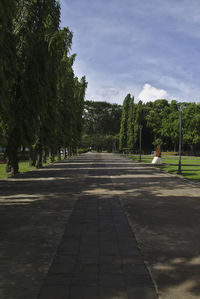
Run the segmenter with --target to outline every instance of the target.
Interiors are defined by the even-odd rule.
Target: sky
[[[74,66],[75,75],[80,78],[85,74],[88,84],[86,95],[87,100],[108,102],[122,104],[125,97],[130,92],[135,98],[135,103],[139,100],[146,102],[164,98],[170,100],[199,102],[200,98],[200,0],[75,0],[61,0],[61,27],[68,27],[73,33],[73,43],[71,53],[77,54]]]

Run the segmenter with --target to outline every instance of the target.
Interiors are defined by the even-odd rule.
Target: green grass
[[[182,176],[188,179],[197,180],[195,181],[200,181],[200,157],[184,156],[182,156],[181,163]],[[177,174],[178,170],[179,157],[177,156],[170,156],[166,155],[168,156],[162,156],[162,165],[156,165],[156,167],[158,167],[163,170],[173,174]],[[143,155],[141,161],[141,162],[146,163],[151,163],[153,158],[153,155]],[[136,161],[139,161],[139,156],[137,155],[132,155],[134,156],[130,156],[130,158]]]
[[[29,166],[29,161],[20,161],[19,164],[19,172],[22,173],[26,172],[37,169],[33,166]],[[6,164],[0,164],[0,179],[8,179],[6,178],[10,177],[6,172]],[[47,163],[43,163],[43,166],[47,166],[49,163],[49,157],[47,160]]]
[[[8,178],[8,176],[6,172],[6,164],[0,164],[0,179],[4,179]]]
[[[29,161],[20,161],[19,164],[19,172],[21,173],[29,171],[34,169],[36,168],[32,166],[31,168],[29,165]],[[6,179],[10,176],[6,173],[6,164],[0,164],[0,179]]]
[[[195,181],[200,181],[200,165],[198,166],[187,166],[183,164],[181,166],[181,175],[186,178],[188,179],[197,180]],[[173,174],[177,174],[178,169],[178,165],[174,166],[175,165],[166,164],[168,165],[162,164],[164,165],[157,166],[163,170]]]

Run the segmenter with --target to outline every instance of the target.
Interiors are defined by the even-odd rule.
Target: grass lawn
[[[184,178],[200,181],[200,157],[184,156],[182,156],[181,163],[182,176],[186,177]],[[170,156],[166,155],[168,156],[162,156],[162,165],[156,166],[165,171],[167,171],[170,173],[177,174],[178,169],[179,157],[177,156]],[[146,163],[151,163],[153,158],[153,155],[143,155],[141,161],[141,162]],[[139,156],[137,155],[132,155],[134,156],[130,156],[130,158],[136,161],[139,161]]]
[[[29,167],[29,161],[20,161],[19,164],[19,172],[21,173],[29,171],[36,169],[34,166]],[[6,164],[0,164],[0,179],[6,179],[10,176],[6,173]],[[43,162],[43,166],[45,166],[49,164],[49,159],[47,159],[47,163],[45,165]]]

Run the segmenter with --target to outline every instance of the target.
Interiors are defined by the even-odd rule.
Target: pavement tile
[[[122,256],[122,260],[123,264],[124,267],[128,265],[135,264],[143,265],[144,263],[144,261],[141,255],[140,256],[136,256],[130,255],[132,256],[128,255],[124,255],[126,256]]]
[[[99,249],[99,242],[97,238],[85,238],[81,241],[80,246],[80,250],[81,250],[85,249],[83,248],[88,249],[86,248],[91,249]]]
[[[61,263],[56,262],[56,259],[52,264],[49,270],[49,273],[52,274],[66,274],[73,273],[75,266],[75,262]]]
[[[83,247],[84,248],[80,248],[80,256],[85,257],[90,257],[97,260],[99,256],[99,248]]]
[[[119,232],[118,230],[117,235],[117,237],[120,243],[121,242],[127,242],[132,241],[133,243],[133,240],[136,244],[136,240],[135,242],[133,234],[132,232],[126,232],[128,231]]]
[[[82,233],[83,228],[82,230],[79,225],[78,227],[74,228],[76,227],[71,228],[73,227],[67,227],[67,228],[64,233],[63,236],[63,238],[67,238],[70,237],[70,238],[74,237],[74,239],[79,239],[81,237]]]
[[[100,232],[99,234],[100,242],[114,241],[117,242],[118,238],[117,240],[117,236],[116,232],[108,233],[110,232]]]
[[[98,233],[96,232],[92,232],[85,230],[84,231],[82,234],[81,242],[84,240],[90,239],[94,240],[94,242],[98,241]]]
[[[63,236],[63,240],[68,240],[68,238],[73,238],[75,240],[80,240],[80,239],[82,235],[82,231],[78,230],[74,231],[72,230],[70,231],[68,230],[64,232]]]
[[[84,227],[84,229],[83,233],[87,232],[92,234],[93,233],[97,234],[99,230],[98,229],[98,225],[92,225],[86,224]]]
[[[74,269],[74,272],[72,273],[78,273],[83,274],[81,273],[92,274],[98,274],[99,270],[99,264],[89,263],[90,264],[85,264],[77,263]]]
[[[130,243],[125,243],[125,242],[123,243],[118,243],[120,253],[125,256],[129,255],[128,256],[134,255],[132,256],[140,256],[141,254],[139,250],[134,244]]]
[[[98,299],[98,287],[92,286],[91,286],[73,285],[70,290],[70,299]],[[58,299],[57,297],[56,299]]]
[[[69,226],[73,226],[71,227],[75,226],[79,226],[83,224],[84,222],[84,218],[80,217],[79,217],[76,215],[71,215],[69,220],[67,224]]]
[[[128,287],[127,291],[128,295],[128,299],[158,299],[158,297],[154,289],[155,288],[147,287]]]
[[[149,273],[145,265],[146,264],[140,265],[139,265],[132,263],[133,264],[129,264],[125,266],[124,266],[123,270],[124,268],[124,273],[129,274],[145,275],[148,275]]]
[[[112,273],[114,274],[123,273],[123,267],[122,260],[120,256],[100,256],[100,273]]]
[[[124,275],[120,274],[107,274],[103,273],[99,275],[99,280],[100,286],[104,286],[117,287],[125,287]]]
[[[109,256],[107,255],[115,256],[119,256],[119,252],[118,243],[116,242],[112,242],[106,241],[108,242],[101,242],[100,247],[100,254],[105,256],[105,255]]]
[[[71,284],[72,280],[72,275],[68,274],[48,274],[45,279],[44,284],[44,286],[58,286],[60,285],[65,286],[69,286]]]
[[[71,284],[74,285],[91,286],[97,286],[98,284],[98,275],[96,274],[79,273],[77,274],[73,274]]]
[[[59,255],[72,255],[76,256],[77,255],[79,251],[79,247],[75,245],[69,244],[71,245],[65,246],[64,247],[61,243],[61,246],[58,248],[57,253]]]
[[[76,256],[72,255],[65,255],[67,256],[58,255],[56,254],[54,258],[54,261],[52,262],[60,263],[64,263],[62,264],[67,263],[65,264],[70,263],[76,263]]]
[[[98,264],[99,260],[99,255],[95,255],[91,256],[90,254],[84,253],[86,254],[82,254],[78,255],[78,261],[83,264]]]
[[[106,232],[115,233],[116,231],[115,226],[113,225],[102,225],[98,227],[98,232]]]
[[[120,233],[128,234],[132,235],[133,238],[133,233],[129,225],[123,225],[117,224],[119,225],[115,225],[116,229],[117,232]]]
[[[125,281],[127,286],[130,287],[148,287],[152,288],[153,286],[152,279],[151,281],[150,275],[144,275],[128,273],[126,274],[125,275]]]
[[[37,299],[69,299],[69,287],[58,285],[60,286],[53,286],[43,287],[40,291],[39,295]]]
[[[56,255],[40,293],[45,296],[38,299],[77,299],[116,299],[155,299],[155,293],[151,279],[140,252],[137,243],[126,216],[117,197],[110,195],[101,197],[101,193],[93,195],[89,195],[90,190],[94,189],[93,184],[97,184],[100,188],[104,188],[104,184],[108,184],[112,181],[108,178],[103,179],[94,177],[89,177],[85,182],[88,192],[88,194],[80,197],[76,203],[68,222]],[[98,169],[94,169],[92,173],[94,175],[98,174]]]
[[[100,292],[99,299],[128,299],[128,297],[126,289],[122,287],[109,287],[101,286],[100,288]],[[135,298],[130,298],[133,299]]]

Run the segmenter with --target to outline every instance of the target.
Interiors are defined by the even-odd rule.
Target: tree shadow
[[[139,169],[139,164],[135,163],[136,169],[120,171],[120,174],[115,171],[109,171],[113,181],[115,189],[128,216],[142,251],[161,295],[182,298],[200,298],[200,241],[198,236],[200,228],[200,216],[199,218],[200,204],[199,196],[200,192],[200,187],[193,184],[178,177],[170,176],[169,174],[160,172],[150,167],[146,169],[144,165]],[[132,178],[126,175],[131,173],[134,174]],[[152,173],[152,178],[147,174]]]
[[[179,178],[162,172],[148,164],[135,163],[119,156],[99,154],[100,155],[84,155],[65,162],[60,162],[38,171],[33,171],[18,176],[12,179],[0,182],[0,225],[1,245],[0,254],[4,262],[1,264],[5,270],[0,276],[2,283],[7,290],[15,291],[15,298],[20,299],[20,291],[26,287],[26,298],[31,298],[30,294],[38,290],[60,243],[66,225],[79,195],[83,196],[81,200],[77,202],[81,210],[84,205],[84,200],[90,196],[90,206],[94,213],[97,209],[96,199],[102,202],[101,208],[106,207],[108,201],[112,202],[116,197],[120,199],[123,208],[127,215],[140,247],[144,258],[147,263],[161,295],[172,294],[172,299],[183,294],[187,296],[200,297],[200,241],[199,237],[200,225],[199,211],[200,211],[199,188]],[[124,290],[119,290],[105,298],[112,298]],[[149,299],[148,290],[144,290],[143,297]],[[16,288],[11,287],[14,280],[17,284]],[[121,260],[116,260],[117,265]]]

